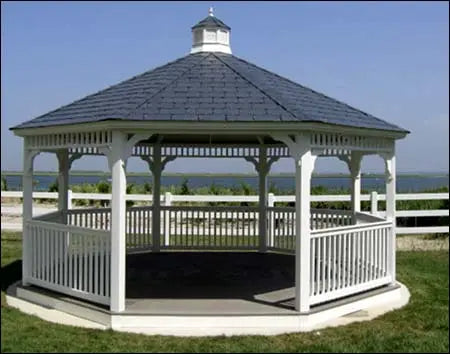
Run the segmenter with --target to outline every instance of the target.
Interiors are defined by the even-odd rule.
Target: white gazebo
[[[230,28],[210,12],[209,16],[192,27],[193,43],[190,54],[12,128],[15,134],[24,138],[23,191],[23,273],[17,294],[24,299],[43,301],[43,292],[56,304],[54,294],[64,294],[65,299],[80,299],[70,305],[87,308],[75,311],[91,317],[96,304],[100,304],[98,319],[107,316],[109,325],[114,328],[139,326],[156,328],[174,325],[189,327],[193,323],[186,314],[137,316],[136,311],[129,315],[126,290],[126,258],[137,251],[149,254],[171,250],[241,250],[264,253],[276,252],[295,257],[295,304],[282,318],[234,312],[223,314],[222,327],[244,326],[249,321],[248,328],[277,326],[294,330],[308,329],[310,325],[366,307],[374,303],[391,300],[397,293],[395,262],[395,141],[407,135],[405,130],[254,65],[231,54]],[[164,165],[178,157],[243,158],[253,163],[259,175],[259,206],[224,206],[218,207],[161,205],[160,182]],[[68,204],[69,171],[73,161],[85,155],[106,156],[112,175],[112,208],[69,209]],[[333,156],[347,163],[351,176],[351,210],[310,209],[311,178],[316,158]],[[41,152],[55,152],[59,162],[59,199],[57,212],[33,218],[32,206],[33,159]],[[386,219],[360,211],[360,167],[363,156],[373,154],[381,156],[385,162],[386,190]],[[290,156],[295,162],[296,198],[295,207],[268,206],[267,176],[273,161]],[[153,176],[153,202],[151,206],[126,207],[126,163],[133,156],[146,161]],[[210,317],[195,314],[203,327],[215,327]]]

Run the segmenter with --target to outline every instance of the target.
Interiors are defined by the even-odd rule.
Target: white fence
[[[28,239],[28,268],[25,280],[29,283],[99,303],[109,304],[110,292],[110,260],[111,256],[110,235],[108,231],[93,230],[85,228],[38,220],[31,220],[26,224]]]
[[[390,282],[392,278],[392,239],[392,224],[388,221],[381,221],[373,223],[353,225],[330,229],[313,230],[311,234],[310,287],[311,305],[338,298],[379,286]]]
[[[165,193],[161,198],[162,205],[170,206],[175,202],[189,202],[193,203],[206,202],[258,202],[258,196],[205,195],[173,195],[170,193]],[[449,233],[449,226],[429,226],[425,227],[396,227],[396,233],[399,234]],[[449,199],[449,193],[408,193],[404,194],[400,193],[396,195],[396,201],[405,200],[440,200]],[[397,217],[418,217],[441,216],[449,216],[449,210],[444,210],[397,210]],[[69,205],[70,209],[73,200],[111,200],[111,194],[89,193],[74,193],[69,190]],[[361,201],[371,201],[371,213],[375,215],[383,217],[386,213],[383,211],[378,211],[378,201],[384,201],[386,198],[384,194],[379,194],[373,192],[370,194],[361,194]],[[350,201],[350,195],[311,195],[311,202],[327,202]],[[269,193],[268,200],[269,208],[280,202],[295,202],[295,196],[291,195],[287,195],[277,196]],[[140,201],[152,203],[152,195],[138,194],[128,194],[126,199],[132,201]],[[58,199],[58,193],[54,192],[33,192],[33,199]],[[1,191],[2,198],[22,198],[22,192],[20,191]]]

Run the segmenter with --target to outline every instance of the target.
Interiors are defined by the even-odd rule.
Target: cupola
[[[209,15],[192,27],[193,45],[192,43],[191,53],[206,52],[219,52],[231,54],[230,41],[230,34],[231,28],[214,16],[212,6],[209,10]]]

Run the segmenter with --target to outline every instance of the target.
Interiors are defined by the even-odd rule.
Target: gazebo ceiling
[[[239,144],[253,145],[257,146],[261,144],[261,141],[264,141],[264,144],[269,145],[275,144],[279,145],[280,143],[269,136],[261,135],[253,135],[243,134],[239,135],[231,134],[185,134],[181,133],[179,134],[163,134],[161,141],[159,135],[155,134],[148,139],[140,141],[140,143],[146,143],[153,144],[159,141],[163,144],[169,145],[172,144],[185,144],[189,145],[194,144],[222,144],[226,145]]]
[[[281,125],[286,122],[310,122],[352,127],[408,133],[408,131],[278,75],[230,54],[205,49],[200,52],[191,54],[76,101],[12,128],[19,129],[58,126],[64,125],[105,121],[157,122],[273,122]],[[211,14],[206,24],[202,24],[205,20],[193,27],[193,31],[203,26],[205,31],[210,31],[215,22],[218,31],[229,28]],[[217,36],[218,46],[221,42]]]

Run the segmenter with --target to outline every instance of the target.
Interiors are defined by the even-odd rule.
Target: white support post
[[[164,229],[165,233],[164,234],[164,245],[169,247],[170,243],[170,212],[171,211],[167,210],[165,212],[165,216],[164,220],[165,224]],[[165,204],[163,205],[167,206],[171,206],[172,204],[172,195],[170,192],[166,192],[164,200]]]
[[[23,196],[23,217],[22,250],[22,285],[28,285],[29,271],[30,271],[29,262],[31,249],[29,244],[28,223],[32,219],[33,209],[32,201],[33,185],[33,166],[34,158],[38,152],[30,150],[28,147],[28,141],[26,137],[24,138],[23,167],[23,176],[22,180]]]
[[[378,212],[378,194],[376,191],[372,191],[370,195],[371,205],[371,214],[377,216]]]
[[[349,167],[352,181],[351,186],[351,203],[353,218],[352,223],[356,225],[356,213],[361,211],[361,196],[360,198],[361,191],[361,176],[360,172],[361,170],[361,166],[362,154],[358,152],[351,152],[351,159],[349,163]]]
[[[72,194],[73,194],[72,190],[68,189],[67,198],[67,208],[68,210],[72,209],[72,202],[73,198]]]
[[[160,201],[161,195],[161,175],[163,170],[168,162],[172,161],[177,157],[173,156],[167,156],[162,161],[161,152],[161,144],[162,137],[159,136],[153,147],[153,157],[145,156],[141,156],[141,159],[147,162],[149,168],[152,172],[153,178],[153,191],[152,196],[153,200],[152,205],[152,252],[160,252],[161,236],[161,205]],[[166,212],[165,219],[165,233],[164,244],[168,246],[169,239],[168,228],[168,217],[169,213]],[[171,202],[171,195],[169,198]],[[165,202],[167,202],[166,198]]]
[[[271,219],[269,223],[271,229],[269,233],[270,239],[269,237],[268,243],[269,241],[269,247],[274,247],[274,230],[275,232],[274,225],[274,213],[273,210],[270,214],[270,219]],[[274,207],[275,197],[273,193],[269,193],[268,196],[268,207]]]
[[[267,176],[268,172],[267,155],[267,149],[264,145],[259,148],[259,157],[258,166],[257,170],[259,175],[259,252],[267,252]]]
[[[128,159],[132,154],[134,145],[139,141],[149,137],[150,134],[135,134],[128,139],[128,135],[120,131],[112,131],[112,141],[110,147],[102,147],[97,149],[107,157],[109,167],[112,173],[111,223],[111,239],[110,294],[110,309],[114,312],[121,312],[125,310],[126,265],[126,164]]]
[[[277,140],[284,142],[289,148],[291,156],[294,158],[296,171],[295,175],[296,195],[295,208],[296,206],[296,244],[295,253],[296,257],[295,268],[295,306],[296,310],[302,313],[308,312],[310,308],[309,294],[310,292],[310,266],[311,262],[310,245],[310,235],[311,231],[310,226],[310,201],[311,179],[315,161],[317,156],[313,155],[311,151],[310,138],[309,134],[297,134],[294,141],[288,136],[272,136]]]
[[[259,148],[259,156],[258,161],[256,158],[247,156],[245,159],[250,162],[254,165],[255,169],[258,173],[259,179],[259,213],[258,211],[259,219],[258,223],[259,235],[259,252],[266,252],[268,246],[267,233],[268,229],[267,210],[267,205],[268,201],[267,194],[267,176],[270,170],[272,164],[277,161],[280,157],[271,157],[269,160],[267,157],[267,149],[262,138],[259,138],[261,145]]]
[[[310,192],[311,178],[313,167],[313,162],[310,150],[303,154],[300,158],[296,160],[296,210],[296,268],[296,293],[295,306],[297,311],[304,312],[309,311],[310,273]]]
[[[395,283],[396,277],[396,234],[395,230],[396,224],[396,170],[395,149],[394,145],[391,152],[383,154],[382,157],[384,158],[385,164],[386,190],[386,219],[392,222],[390,251],[391,251],[389,259],[389,267],[392,278],[392,283]]]
[[[110,307],[112,312],[121,312],[125,310],[126,262],[126,182],[125,164],[126,158],[125,152],[126,140],[126,136],[123,132],[113,131],[112,136],[112,144],[109,158],[110,166],[112,173],[112,190],[111,213],[111,300]]]
[[[65,150],[60,150],[56,153],[58,161],[59,166],[58,183],[58,211],[62,212],[62,217],[63,223],[67,224],[67,212],[69,203],[68,198],[69,173],[70,167],[68,149],[63,149]]]
[[[160,230],[161,214],[160,210],[161,178],[162,169],[161,156],[161,147],[160,143],[155,143],[153,150],[153,160],[152,164],[153,182],[153,198],[152,221],[152,252],[160,252]]]

